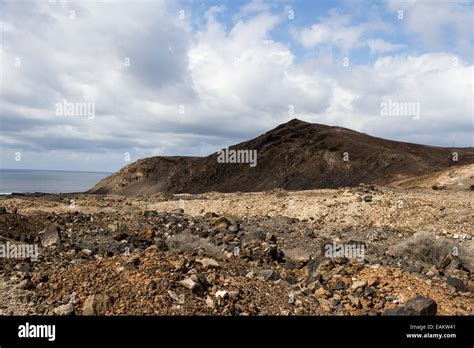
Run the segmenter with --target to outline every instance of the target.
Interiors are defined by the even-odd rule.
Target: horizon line
[[[28,171],[46,171],[65,172],[70,172],[89,173],[93,173],[108,174],[112,174],[115,172],[97,171],[90,171],[70,170],[50,169],[41,169],[23,168],[0,168],[0,171],[8,171],[6,170],[13,171],[19,170]]]

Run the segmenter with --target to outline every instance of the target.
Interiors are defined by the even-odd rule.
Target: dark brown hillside
[[[197,193],[213,191],[227,192],[242,191],[263,191],[275,188],[296,190],[357,185],[362,182],[385,184],[395,180],[421,175],[452,166],[474,163],[474,150],[467,148],[452,149],[397,142],[374,137],[344,128],[309,123],[294,119],[254,139],[230,147],[230,149],[258,150],[258,161],[256,167],[251,167],[247,164],[217,163],[217,153],[204,157],[153,157],[139,160],[123,168],[118,172],[104,179],[88,192],[93,193],[114,193],[128,195],[147,195],[159,192],[182,193]],[[459,153],[459,162],[453,162],[451,154],[455,151]],[[343,155],[347,151],[350,161],[343,161]]]

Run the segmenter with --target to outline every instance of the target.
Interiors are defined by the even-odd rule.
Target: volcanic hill
[[[200,193],[213,191],[224,192],[248,192],[263,191],[279,188],[290,190],[300,190],[358,185],[360,182],[384,185],[388,183],[431,173],[456,166],[474,163],[474,148],[446,148],[429,146],[386,140],[344,128],[310,123],[294,119],[253,139],[228,147],[232,150],[257,150],[258,160],[256,167],[252,167],[247,163],[218,163],[218,152],[205,157],[161,156],[140,159],[104,179],[91,189],[88,193],[105,194],[110,193],[133,196],[154,194],[159,192],[172,193]],[[453,152],[458,152],[458,160],[453,162]]]

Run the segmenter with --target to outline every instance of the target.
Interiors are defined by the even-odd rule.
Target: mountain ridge
[[[227,192],[241,191],[245,192],[262,191],[278,188],[290,190],[299,190],[323,188],[334,188],[342,186],[355,186],[362,182],[370,182],[378,184],[386,184],[393,181],[425,174],[454,166],[474,163],[474,150],[470,148],[447,148],[401,142],[375,137],[346,128],[310,123],[296,119],[292,119],[252,139],[227,147],[231,150],[256,150],[258,155],[258,164],[254,169],[246,163],[218,163],[218,151],[204,157],[184,156],[157,156],[140,159],[124,167],[95,185],[88,193],[105,194],[113,193],[133,196],[154,194],[159,192],[174,193],[200,193],[212,191]],[[452,161],[454,151],[458,153],[458,161]]]

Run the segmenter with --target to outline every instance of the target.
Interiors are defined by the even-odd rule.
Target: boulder
[[[89,296],[84,303],[83,308],[83,315],[87,316],[98,315],[104,315],[111,307],[111,299],[108,295],[102,294],[94,294],[96,295]]]
[[[295,264],[299,264],[303,265],[307,263],[310,259],[311,257],[310,253],[300,248],[290,248],[292,249],[287,249],[283,250],[285,260],[291,262]]]
[[[40,237],[42,246],[45,247],[49,247],[56,246],[60,245],[61,241],[60,234],[60,229],[58,225],[54,224],[48,224],[44,231],[39,232]]]
[[[448,276],[446,280],[446,283],[451,286],[457,291],[461,291],[462,292],[467,290],[467,288],[463,281],[458,278]]]
[[[277,271],[270,269],[254,269],[252,270],[255,276],[255,278],[266,281],[275,281],[279,279],[280,279],[280,275]]]
[[[385,310],[381,315],[388,316],[432,316],[436,315],[437,311],[437,305],[433,299],[419,295],[414,298],[410,299],[404,306],[399,306],[395,308]]]
[[[56,315],[61,316],[68,316],[74,314],[74,306],[70,303],[62,305],[61,305],[53,309],[53,313]]]

